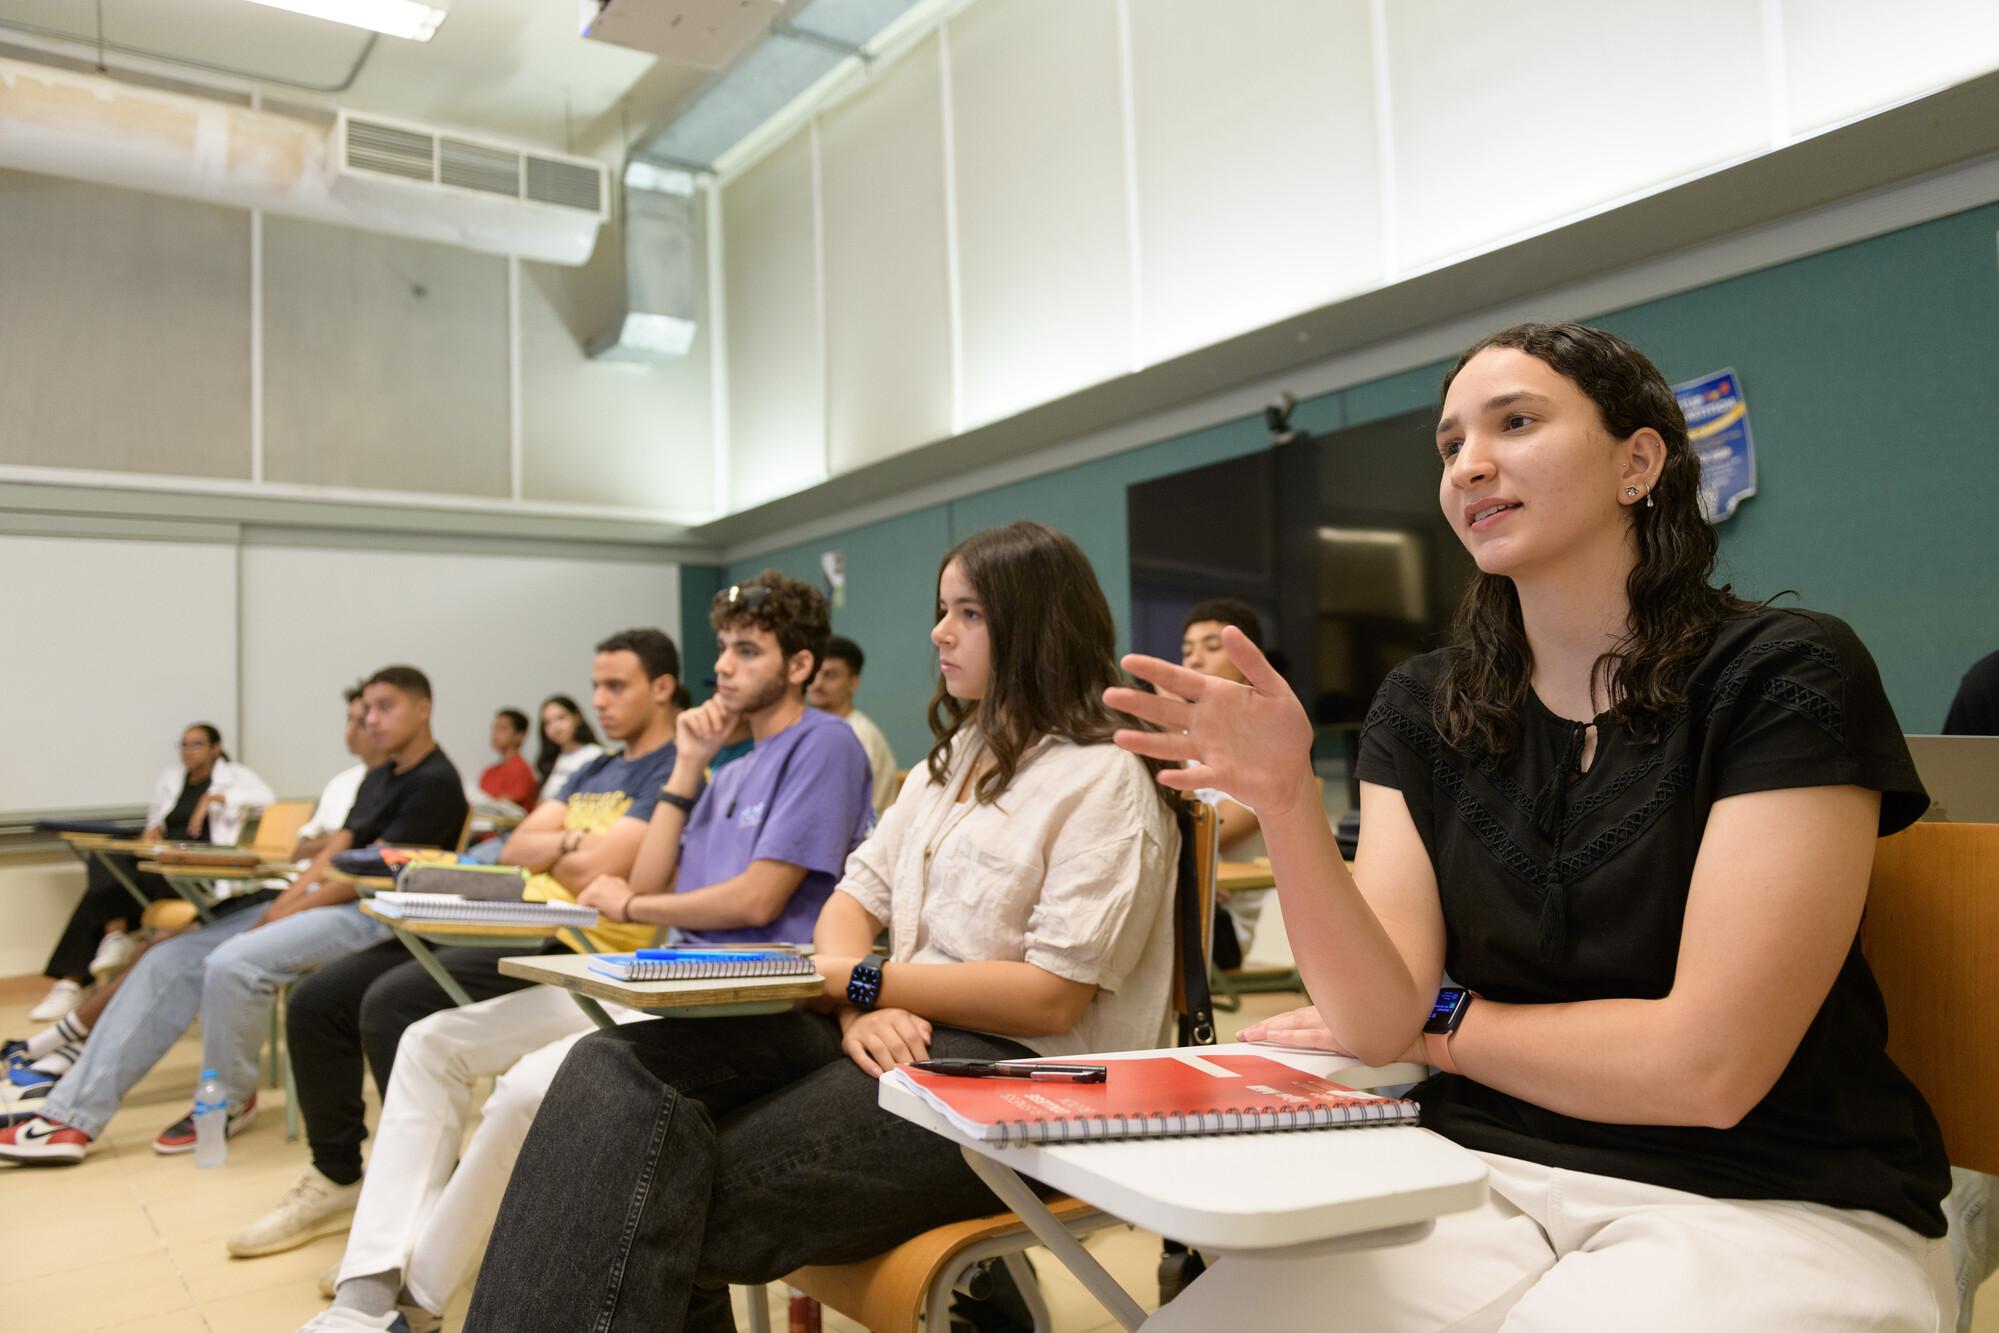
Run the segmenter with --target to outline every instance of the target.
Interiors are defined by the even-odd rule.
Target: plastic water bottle
[[[220,1167],[225,1163],[227,1150],[227,1099],[215,1069],[203,1069],[195,1096],[193,1119],[196,1137],[195,1164],[198,1168]]]

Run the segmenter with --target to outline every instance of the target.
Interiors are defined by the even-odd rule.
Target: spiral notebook
[[[1104,1061],[1109,1077],[1100,1085],[938,1075],[901,1066],[882,1076],[916,1093],[971,1138],[1003,1144],[1270,1132],[1417,1123],[1417,1103],[1351,1089],[1257,1055],[1194,1055],[1183,1059],[1168,1054]]]
[[[562,902],[476,899],[450,894],[383,891],[367,900],[378,915],[397,919],[431,922],[456,922],[491,925],[592,928],[598,924],[599,916],[596,910]]]
[[[641,950],[633,954],[605,954],[589,956],[589,970],[624,981],[696,980],[724,978],[815,975],[816,969],[811,959],[789,951],[775,949],[763,950],[686,948]]]

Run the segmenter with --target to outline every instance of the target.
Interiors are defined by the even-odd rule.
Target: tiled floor
[[[190,1034],[136,1087],[81,1167],[30,1169],[0,1165],[0,1284],[23,1323],[0,1319],[0,1327],[32,1327],[39,1333],[108,1329],[172,1333],[288,1333],[324,1307],[315,1278],[341,1255],[343,1237],[327,1237],[288,1253],[246,1261],[228,1256],[222,1240],[277,1200],[308,1163],[305,1145],[284,1140],[282,1091],[263,1090],[257,1122],[230,1143],[229,1162],[217,1171],[198,1171],[189,1156],[160,1157],[149,1148],[153,1135],[188,1109],[199,1070],[199,1037]],[[1157,1237],[1121,1228],[1100,1233],[1088,1242],[1114,1275],[1149,1306],[1156,1298]],[[1058,1333],[1115,1333],[1103,1310],[1049,1255],[1032,1251]],[[25,1016],[47,985],[38,978],[0,982],[0,1035],[22,1036],[34,1029]],[[1249,998],[1248,1016],[1273,1013],[1296,1002],[1291,996],[1258,996]],[[462,1294],[447,1313],[446,1333],[461,1329],[468,1296]],[[855,1333],[859,1326],[827,1311],[825,1333]],[[771,1291],[774,1327],[786,1328],[782,1290]],[[1223,1014],[1225,1036],[1249,1018]],[[738,1291],[738,1324],[747,1329]]]
[[[159,1157],[149,1149],[152,1136],[187,1109],[198,1072],[199,1042],[185,1037],[135,1090],[83,1166],[35,1170],[0,1166],[0,1277],[11,1313],[0,1326],[54,1333],[102,1329],[173,1333],[288,1333],[324,1307],[315,1278],[340,1255],[345,1238],[329,1236],[293,1252],[251,1260],[232,1259],[222,1240],[274,1202],[308,1164],[304,1145],[283,1138],[282,1092],[263,1091],[258,1122],[230,1143],[230,1160],[220,1171],[197,1171],[189,1156]],[[1159,1240],[1149,1233],[1120,1228],[1099,1233],[1087,1242],[1109,1271],[1150,1309],[1155,1300]],[[1032,1251],[1057,1333],[1116,1333],[1102,1308],[1049,1255]],[[0,983],[0,1035],[30,1032],[25,1015],[46,986],[39,978]],[[1295,1004],[1293,995],[1248,996],[1243,1014],[1220,1016],[1224,1041],[1248,1020]],[[1999,1333],[1999,1279],[1985,1288],[1973,1333]],[[461,1330],[468,1296],[463,1292],[446,1315],[446,1333]],[[827,1311],[825,1333],[857,1333],[858,1325]],[[771,1290],[774,1328],[786,1328],[782,1290]],[[747,1328],[738,1290],[738,1326]]]

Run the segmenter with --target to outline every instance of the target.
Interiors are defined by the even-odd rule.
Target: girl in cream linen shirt
[[[1062,977],[1100,988],[1079,1022],[1066,1033],[1018,1038],[1044,1057],[1154,1047],[1169,1040],[1173,915],[1169,905],[1179,834],[1144,765],[1116,747],[1045,739],[1028,754],[1005,794],[993,804],[957,799],[983,748],[977,731],[968,729],[955,740],[944,784],[918,769],[871,837],[850,856],[840,888],[891,930],[890,962],[1026,961]]]

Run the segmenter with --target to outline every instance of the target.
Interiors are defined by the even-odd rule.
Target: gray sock
[[[392,1269],[341,1281],[336,1289],[335,1304],[355,1309],[366,1315],[378,1316],[395,1312],[401,1284],[401,1270]]]

